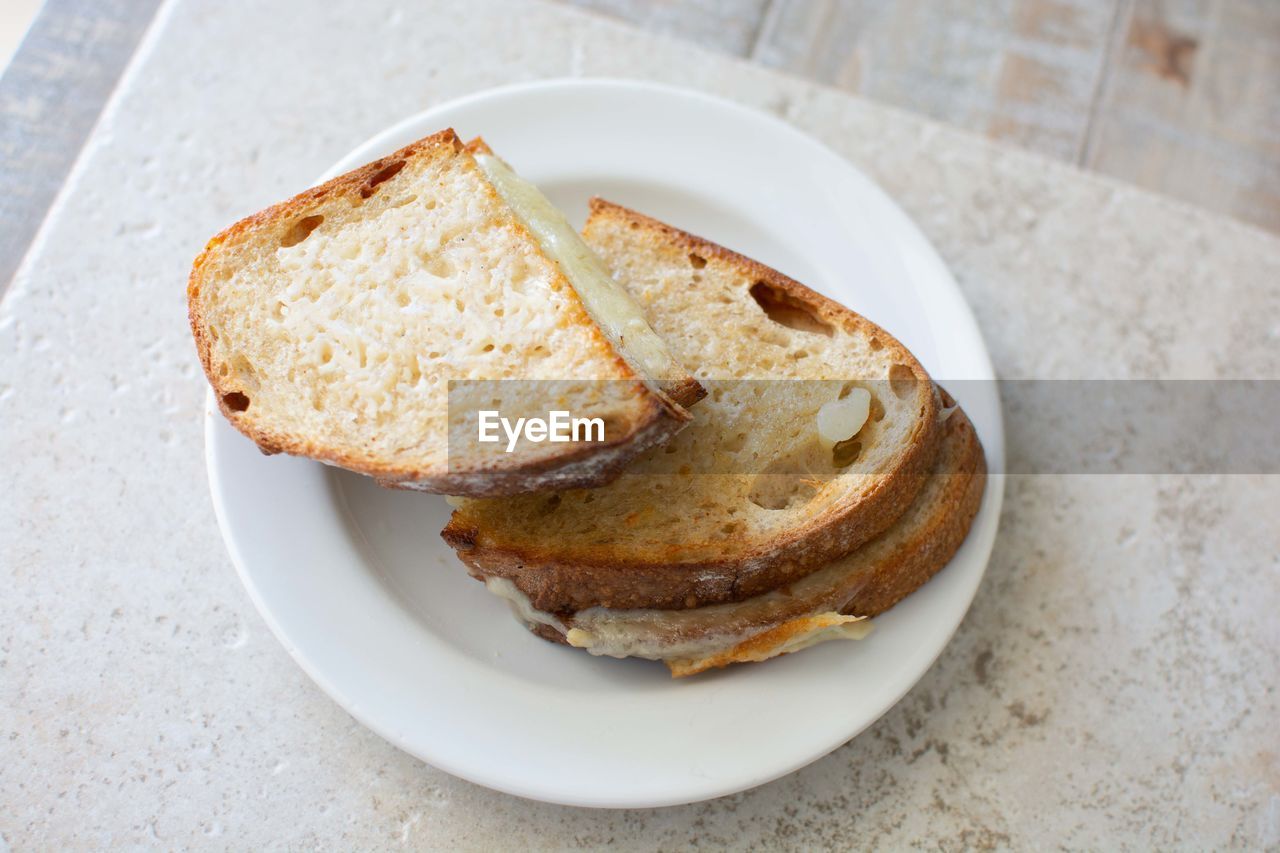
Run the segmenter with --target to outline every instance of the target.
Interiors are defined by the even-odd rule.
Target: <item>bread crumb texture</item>
[[[555,263],[544,254],[449,132],[426,140],[237,224],[214,240],[196,264],[189,290],[193,325],[209,376],[231,421],[268,449],[307,453],[374,474],[441,473],[448,465],[449,380],[552,379],[577,383],[562,390],[571,408],[594,413],[613,404],[631,418],[641,412],[643,390],[626,383],[597,383],[593,380],[635,378],[593,325]],[[516,417],[535,405],[526,396],[488,401]],[[531,452],[559,452],[546,445]]]

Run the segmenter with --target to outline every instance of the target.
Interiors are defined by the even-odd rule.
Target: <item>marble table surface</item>
[[[205,389],[187,333],[183,284],[190,261],[209,235],[236,218],[298,189],[374,131],[436,102],[498,84],[563,75],[620,76],[680,83],[771,111],[824,141],[878,181],[913,215],[950,265],[974,308],[1001,376],[1016,378],[1280,378],[1280,240],[1259,230],[901,113],[566,8],[538,3],[248,2],[165,4],[142,43],[0,305],[0,579],[0,850],[134,847],[337,848],[454,847],[897,847],[912,841],[936,847],[1273,847],[1280,844],[1280,619],[1280,477],[1259,475],[1011,475],[999,539],[977,601],[949,648],[912,692],[868,731],[812,766],[760,788],[711,802],[651,811],[595,811],[533,803],[465,783],[403,754],[357,724],[304,675],[270,634],[235,577],[214,520],[204,468],[201,412]]]

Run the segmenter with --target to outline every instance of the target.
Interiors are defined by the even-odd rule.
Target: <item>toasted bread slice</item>
[[[937,393],[924,370],[906,348],[870,321],[775,271],[714,244],[618,206],[595,199],[583,236],[645,310],[649,323],[710,391],[694,424],[662,449],[645,454],[609,487],[495,501],[461,501],[443,535],[476,576],[506,578],[542,612],[573,612],[596,606],[615,608],[690,608],[713,603],[742,600],[803,577],[884,531],[912,503],[932,467],[940,432]],[[819,412],[854,390],[870,403],[864,426],[833,449],[820,445]]]
[[[944,434],[935,468],[914,504],[888,530],[850,554],[789,585],[740,602],[677,610],[593,608],[571,614],[551,614],[534,610],[507,579],[489,580],[490,589],[517,603],[521,618],[541,636],[604,656],[663,659],[677,677],[739,662],[759,661],[838,637],[860,638],[870,631],[870,623],[862,620],[883,613],[924,584],[948,563],[964,540],[981,503],[987,477],[983,450],[969,419],[957,408],[945,410]]]
[[[304,455],[376,477],[387,485],[460,495],[488,495],[602,484],[645,448],[664,442],[689,421],[689,414],[665,390],[691,403],[702,389],[676,366],[650,328],[635,329],[636,305],[613,299],[594,318],[576,288],[583,284],[547,248],[451,130],[446,130],[241,221],[214,238],[195,262],[188,287],[190,320],[202,364],[226,418],[265,451]],[[478,407],[495,409],[504,416],[544,415],[553,406],[583,417],[602,417],[605,441],[522,443],[514,452],[469,440]],[[621,336],[602,328],[621,324],[646,348],[633,354]]]

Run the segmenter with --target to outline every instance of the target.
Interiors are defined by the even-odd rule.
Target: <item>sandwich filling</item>
[[[768,623],[735,629],[730,623],[725,630],[679,639],[664,637],[660,622],[668,615],[662,611],[611,611],[605,608],[595,608],[572,615],[572,624],[591,627],[569,627],[558,616],[537,609],[512,581],[497,577],[485,578],[486,589],[507,601],[514,616],[528,627],[548,626],[564,636],[568,644],[597,656],[632,657],[664,661],[676,676],[687,675],[735,662],[760,661],[807,648],[829,640],[842,639],[862,639],[872,631],[872,624],[865,617],[846,615],[832,611],[808,614],[774,624]]]
[[[688,399],[691,377],[669,352],[666,345],[648,323],[640,307],[630,295],[611,275],[603,263],[561,213],[535,185],[516,174],[503,160],[489,153],[476,152],[475,161],[516,216],[531,232],[545,253],[556,261],[580,298],[589,315],[623,357],[643,376],[682,405],[689,405],[702,395],[696,389]]]

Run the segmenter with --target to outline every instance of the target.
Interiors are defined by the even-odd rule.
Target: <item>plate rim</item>
[[[708,784],[696,793],[641,800],[605,795],[570,796],[535,786],[512,784],[510,780],[463,766],[408,742],[403,734],[386,725],[370,709],[348,693],[291,638],[261,590],[231,527],[218,456],[218,429],[224,426],[212,390],[207,390],[205,412],[205,456],[216,520],[232,563],[253,604],[279,642],[309,678],[354,719],[398,749],[452,775],[503,793],[554,804],[598,808],[649,808],[695,803],[754,788],[788,775],[820,759],[863,732],[894,707],[928,673],[966,617],[987,570],[998,530],[1005,486],[1003,413],[993,382],[994,420],[982,437],[990,472],[981,508],[969,535],[980,549],[981,568],[956,619],[940,645],[882,708],[816,751],[744,779]],[[353,161],[379,150],[389,154],[393,140],[443,113],[497,98],[559,90],[621,90],[696,100],[734,111],[752,120],[767,122],[799,142],[823,149],[857,175],[868,190],[878,195],[912,233],[958,299],[963,314],[953,319],[964,324],[977,347],[973,354],[986,379],[996,379],[986,342],[969,304],[951,272],[916,222],[866,173],[818,139],[769,112],[701,91],[649,81],[612,77],[557,77],[491,87],[450,99],[397,121],[353,148],[320,176],[318,184],[350,169]]]

